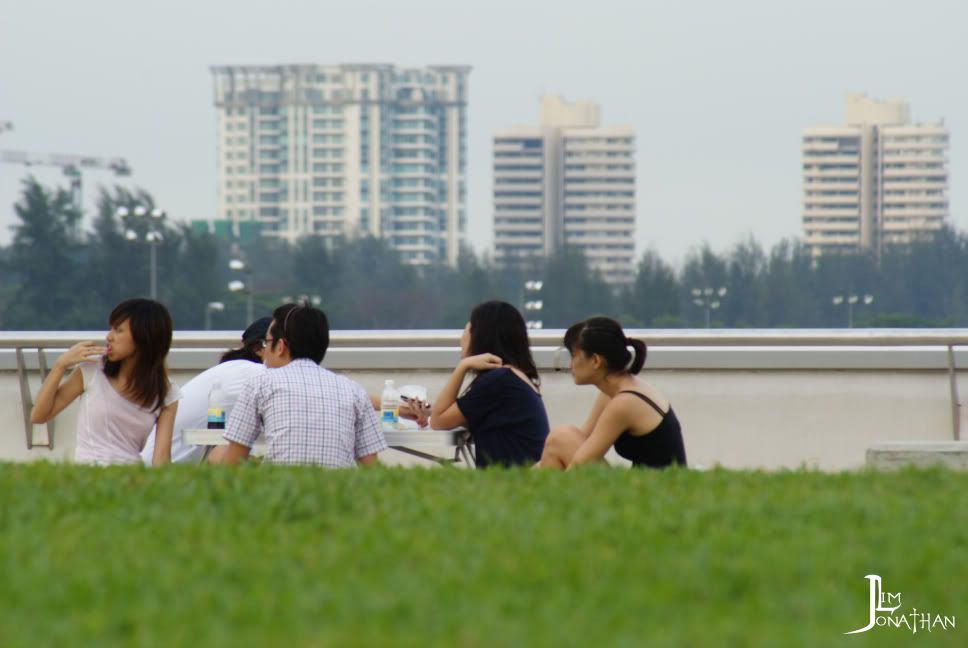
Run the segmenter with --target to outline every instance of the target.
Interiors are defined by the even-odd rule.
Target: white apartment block
[[[549,256],[564,245],[582,250],[592,268],[598,270],[609,283],[628,283],[634,276],[635,190],[635,138],[633,129],[627,126],[606,128],[600,127],[600,106],[590,102],[567,103],[555,95],[541,98],[538,127],[518,127],[498,132],[494,137],[494,232],[495,260],[504,263]]]
[[[884,245],[909,243],[938,229],[947,221],[949,213],[947,155],[949,136],[943,122],[912,125],[908,103],[897,100],[881,101],[869,99],[864,94],[850,94],[845,98],[844,125],[811,127],[802,132],[803,211],[802,216],[802,240],[815,257],[827,252],[871,250],[879,255]]]
[[[456,265],[466,226],[467,82],[469,66],[435,66],[408,70],[387,64],[344,64],[334,65],[213,66],[218,126],[217,199],[218,218],[232,222],[237,235],[238,222],[257,221],[263,234],[294,241],[305,235],[319,235],[334,243],[343,238],[367,233],[389,239],[404,261],[417,266],[440,262]]]

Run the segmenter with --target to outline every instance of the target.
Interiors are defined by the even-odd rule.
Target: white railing
[[[820,384],[851,380],[857,387],[844,387],[845,393],[858,389],[856,401],[879,412],[846,412],[847,417],[863,415],[873,429],[891,424],[890,418],[879,419],[892,405],[911,397],[936,430],[939,400],[947,402],[950,418],[950,439],[960,440],[961,416],[956,368],[968,366],[968,329],[770,330],[629,330],[628,335],[644,340],[650,346],[646,372],[661,377],[663,387],[673,392],[680,417],[707,422],[709,428],[720,424],[750,407],[766,407],[773,389],[783,390],[768,421],[799,407],[789,405],[799,392],[817,391]],[[441,384],[458,359],[460,330],[419,330],[415,331],[334,331],[324,366],[350,375],[373,390],[384,376],[393,375],[405,379]],[[79,340],[103,339],[103,332],[0,332],[0,375],[16,372],[26,448],[54,448],[54,423],[48,424],[46,440],[35,441],[29,416],[32,405],[31,381],[42,380],[53,357]],[[567,369],[567,354],[561,351],[562,330],[530,331],[535,359],[544,379],[546,403],[554,424],[557,416],[576,423],[591,396],[585,392],[576,392],[565,374],[555,374]],[[168,364],[180,381],[214,364],[222,351],[239,345],[238,332],[177,332]],[[733,396],[738,404],[732,410],[718,399],[718,392],[741,385],[749,385]],[[806,422],[790,430],[791,440],[811,432]],[[810,416],[814,410],[807,401],[796,416]],[[899,439],[912,419],[887,436]],[[870,389],[881,389],[880,400],[868,400]],[[865,389],[864,385],[887,382],[884,387]],[[0,441],[0,460],[9,455]],[[943,398],[935,391],[945,383]],[[0,388],[0,398],[13,393]]]

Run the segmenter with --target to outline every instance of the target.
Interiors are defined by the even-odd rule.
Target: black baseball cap
[[[269,326],[272,321],[272,317],[263,317],[250,324],[245,330],[242,335],[242,343],[247,344],[265,339]]]

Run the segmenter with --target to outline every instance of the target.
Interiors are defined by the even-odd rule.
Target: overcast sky
[[[492,244],[490,137],[496,129],[536,121],[538,97],[544,92],[601,103],[605,124],[631,124],[637,133],[637,253],[650,247],[677,264],[688,249],[706,240],[717,250],[726,249],[751,232],[765,246],[799,233],[800,185],[799,134],[802,127],[840,121],[844,93],[861,90],[876,98],[906,98],[917,121],[945,118],[951,132],[951,212],[956,225],[967,228],[964,134],[968,128],[968,4],[959,0],[840,0],[572,1],[356,0],[348,3],[319,0],[167,0],[159,3],[134,0],[0,0],[0,121],[14,121],[14,131],[0,133],[0,149],[127,157],[135,173],[126,183],[146,187],[174,219],[212,218],[215,208],[215,113],[209,65],[222,64],[385,62],[401,65],[470,64],[468,203],[470,240],[482,251]],[[0,164],[0,242],[6,243],[25,168]],[[85,173],[86,205],[90,210],[96,185],[114,181],[109,173]],[[58,170],[33,170],[45,184],[62,181]]]

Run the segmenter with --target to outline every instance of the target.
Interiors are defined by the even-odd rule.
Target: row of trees
[[[529,267],[500,268],[466,250],[456,268],[434,267],[420,271],[403,263],[381,239],[357,238],[330,249],[321,238],[308,237],[293,245],[263,237],[241,247],[178,223],[164,221],[156,225],[163,239],[156,244],[160,300],[169,306],[178,329],[202,329],[208,302],[225,302],[226,310],[211,317],[215,329],[241,329],[245,324],[245,295],[228,292],[229,259],[241,254],[251,266],[257,314],[267,314],[286,297],[318,296],[335,329],[462,328],[473,304],[496,297],[521,306],[526,299],[541,299],[543,326],[559,328],[593,314],[609,314],[630,327],[703,327],[708,316],[716,327],[841,327],[847,324],[846,303],[833,304],[834,296],[861,295],[854,314],[855,326],[964,326],[968,321],[968,236],[948,228],[929,241],[887,250],[879,262],[867,255],[828,256],[815,261],[796,241],[784,241],[765,251],[752,237],[719,254],[705,244],[694,250],[677,270],[649,250],[639,260],[635,282],[621,289],[610,288],[588,265],[580,253],[571,249]],[[10,246],[0,249],[0,328],[8,330],[79,330],[104,328],[107,313],[122,299],[149,293],[149,254],[145,222],[121,222],[117,208],[154,207],[152,196],[144,190],[101,189],[91,231],[81,231],[81,219],[65,189],[43,187],[32,179],[25,181]],[[695,289],[727,289],[714,310],[696,304]],[[540,295],[526,295],[523,284],[530,279],[544,282]],[[863,305],[864,294],[874,295],[874,303]],[[132,240],[124,235],[131,228],[139,235]]]

